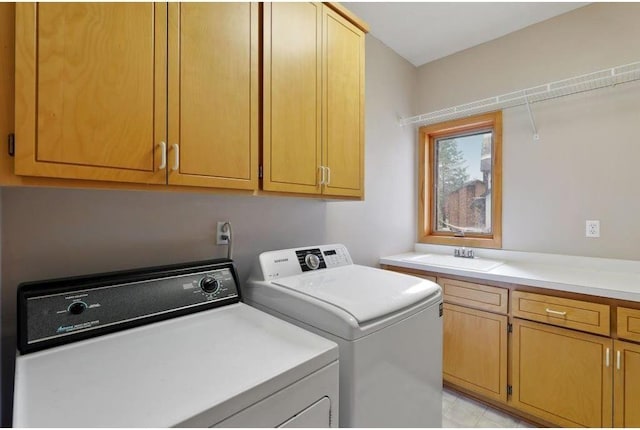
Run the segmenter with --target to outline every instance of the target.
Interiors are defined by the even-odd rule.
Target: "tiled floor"
[[[507,428],[532,427],[527,423],[519,420],[504,413],[475,401],[466,397],[461,396],[454,392],[444,388],[443,393],[443,412],[442,427],[447,428],[467,428],[471,427],[480,428]]]

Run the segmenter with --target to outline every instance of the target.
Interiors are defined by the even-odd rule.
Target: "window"
[[[501,152],[502,118],[500,111],[432,125],[420,128],[419,169],[419,219],[418,242],[446,245],[501,248]]]

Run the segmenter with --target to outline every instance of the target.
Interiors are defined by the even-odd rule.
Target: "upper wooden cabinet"
[[[364,160],[364,32],[326,5],[317,3],[264,3],[264,83],[263,190],[356,197],[363,197]]]
[[[15,94],[16,174],[23,175],[151,183],[162,183],[166,180],[164,172],[157,169],[162,157],[157,148],[158,142],[166,138],[166,5],[149,3],[41,3],[16,3],[16,90]]]
[[[170,3],[169,7],[168,140],[169,147],[168,166],[170,184],[224,188],[257,189],[258,181],[258,120],[259,116],[258,67],[258,5],[254,3]]]
[[[27,4],[17,3],[16,8],[16,174],[23,175],[112,181],[250,189],[257,189],[258,155],[258,6],[250,3],[189,3],[179,4],[145,3],[55,3]]]

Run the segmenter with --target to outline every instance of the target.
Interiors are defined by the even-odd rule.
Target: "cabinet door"
[[[477,310],[444,303],[444,318],[443,377],[446,381],[490,398],[507,402],[507,317]]]
[[[617,427],[640,427],[640,345],[615,340],[614,343],[615,356],[614,385],[614,425]]]
[[[166,138],[166,5],[161,3],[17,3],[16,8],[16,174],[24,175],[149,183],[166,183],[166,170],[158,168],[162,158],[158,143]]]
[[[532,322],[514,319],[513,328],[513,394],[512,398],[513,406],[547,421],[565,427],[612,427],[612,339]]]
[[[258,180],[258,5],[254,3],[173,3],[169,4],[169,148],[169,184],[245,189],[257,189]]]
[[[324,7],[323,26],[323,165],[329,168],[323,193],[329,195],[362,197],[364,188],[364,55],[364,33],[328,7]]]
[[[263,78],[264,82],[263,99],[263,179],[262,186],[264,190],[320,194],[321,138],[321,86],[322,42],[321,33],[322,3],[273,2],[264,4],[264,55]]]

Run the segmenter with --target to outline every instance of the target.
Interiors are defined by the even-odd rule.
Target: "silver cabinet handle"
[[[331,171],[330,167],[326,167],[328,173],[327,174],[327,178],[326,185],[329,185],[331,180]]]
[[[621,351],[619,350],[617,351],[616,364],[617,370],[620,370],[621,368]]]
[[[320,174],[321,178],[320,179],[319,185],[321,185],[325,184],[325,167],[323,166],[319,166]]]
[[[606,348],[606,358],[605,363],[606,361],[606,367],[609,368],[610,366],[610,348]]]
[[[177,171],[179,168],[180,159],[179,152],[179,148],[178,144],[173,144],[172,147],[174,151],[175,155],[174,162],[172,169],[173,171]]]
[[[164,169],[166,168],[167,154],[167,148],[166,143],[163,141],[159,143],[161,154],[161,162],[159,166],[157,167],[160,169]]]
[[[547,308],[544,310],[548,313],[556,315],[564,316],[568,313],[565,311],[558,311],[552,310],[548,308]]]

